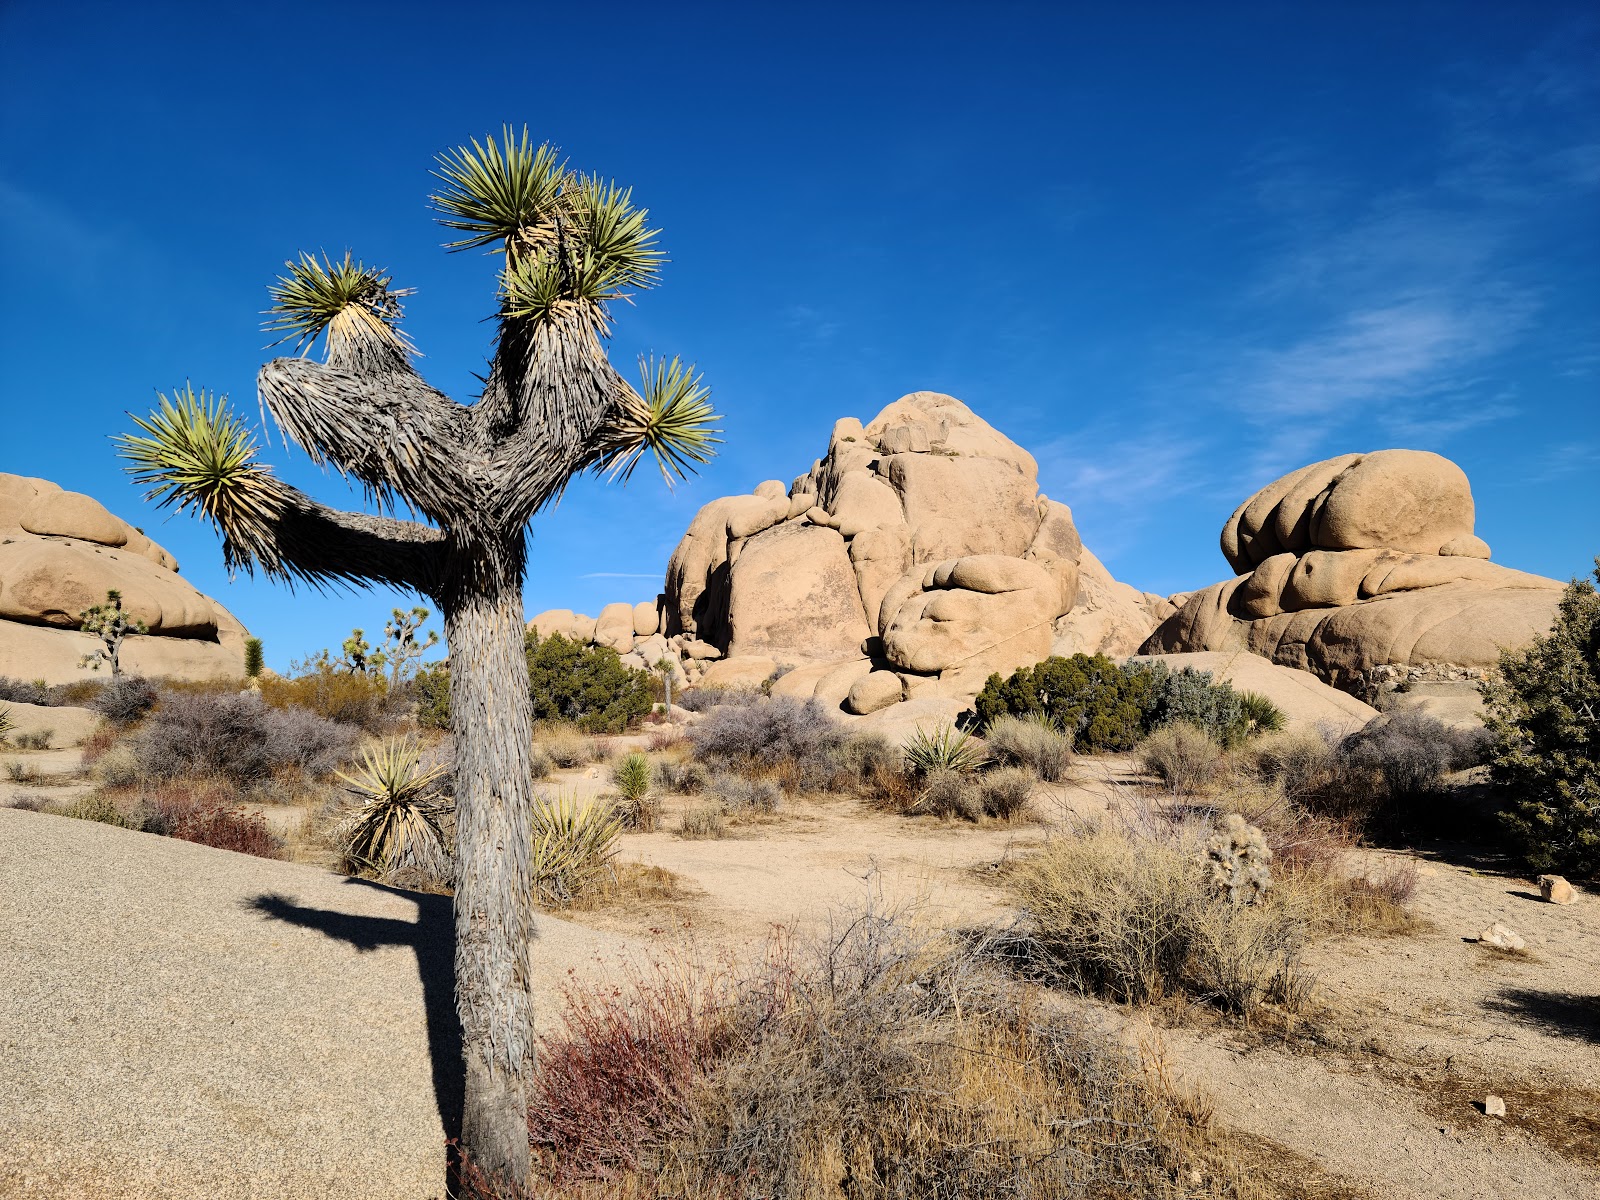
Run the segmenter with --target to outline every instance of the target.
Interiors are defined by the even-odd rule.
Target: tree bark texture
[[[451,718],[456,750],[457,879],[455,897],[455,976],[466,1071],[462,1139],[475,1165],[490,1178],[525,1185],[530,1165],[526,1118],[528,1086],[533,1066],[533,1002],[530,951],[533,899],[531,854],[532,712],[525,659],[520,530],[508,564],[505,546],[492,547],[467,569],[455,573],[459,589],[441,599],[452,663]]]

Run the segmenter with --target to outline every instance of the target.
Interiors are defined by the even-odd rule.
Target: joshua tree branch
[[[318,462],[330,462],[341,472],[360,480],[378,502],[392,505],[397,497],[446,527],[468,520],[481,508],[479,484],[485,474],[482,456],[475,452],[470,430],[472,412],[427,385],[402,361],[389,360],[381,370],[346,370],[337,361],[326,365],[303,358],[278,358],[266,364],[258,373],[258,394],[282,430]]]

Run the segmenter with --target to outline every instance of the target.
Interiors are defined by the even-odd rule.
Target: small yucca
[[[576,793],[559,793],[536,803],[532,811],[532,863],[536,898],[541,905],[552,908],[567,907],[594,889],[608,872],[615,850],[615,841],[623,829],[624,817],[604,801],[580,800]]]
[[[423,866],[446,851],[439,818],[445,807],[434,786],[447,772],[445,767],[421,768],[421,748],[412,739],[389,739],[364,751],[361,769],[354,774],[335,773],[359,799],[350,813],[343,838],[346,859],[359,868],[382,870],[405,866]]]
[[[0,742],[4,741],[15,728],[15,722],[8,709],[0,706]]]
[[[905,743],[904,756],[910,770],[920,776],[927,776],[938,771],[952,771],[965,774],[978,770],[987,760],[982,747],[971,739],[970,735],[947,723],[931,731],[919,727]]]

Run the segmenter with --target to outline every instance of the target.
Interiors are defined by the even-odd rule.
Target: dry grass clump
[[[1257,903],[1232,903],[1214,884],[1205,840],[1194,827],[1175,827],[1155,837],[1102,825],[1054,841],[1013,870],[1010,881],[1026,916],[1011,950],[1034,976],[1128,1003],[1144,1003],[1183,993],[1245,1016],[1265,1000],[1293,1007],[1306,989],[1300,961],[1308,930],[1300,912],[1269,892]]]
[[[677,832],[680,837],[689,840],[718,840],[727,836],[728,829],[721,804],[694,804],[682,812]]]
[[[750,969],[662,969],[624,994],[572,990],[561,1030],[543,1039],[529,1117],[530,1135],[549,1197],[789,1197],[795,1200],[885,1200],[901,1197],[1235,1196],[1235,1172],[1219,1158],[1204,1115],[1124,1050],[1051,1013],[1032,986],[1003,980],[985,966],[982,949],[955,950],[918,936],[906,922],[869,911],[842,922],[812,946],[779,938],[763,961]],[[1190,1169],[1198,1164],[1212,1182],[1196,1184]]]
[[[1222,778],[1227,768],[1227,761],[1222,746],[1203,729],[1185,722],[1177,722],[1157,728],[1139,747],[1140,760],[1146,769],[1161,779],[1171,794],[1198,795]]]
[[[1036,777],[1046,782],[1060,782],[1068,776],[1072,758],[1072,740],[1043,717],[1030,718],[1008,715],[997,718],[990,723],[984,735],[987,752],[997,763],[1031,770]]]
[[[552,724],[540,727],[535,734],[535,748],[561,769],[573,769],[604,760],[606,755],[605,748],[597,739],[583,733],[573,725]]]
[[[301,709],[327,720],[357,727],[369,734],[380,735],[391,731],[402,717],[408,702],[404,696],[391,692],[384,676],[341,669],[328,665],[317,665],[292,678],[265,674],[259,679],[260,697],[271,707],[284,710]]]

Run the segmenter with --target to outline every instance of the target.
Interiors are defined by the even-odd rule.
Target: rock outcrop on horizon
[[[1467,477],[1456,464],[1437,454],[1412,449],[1345,455],[1301,468],[1259,490],[1235,511],[1221,531],[1221,550],[1238,575],[1195,593],[1145,641],[1143,653],[1247,650],[1283,665],[1308,670],[1336,687],[1371,696],[1386,684],[1425,680],[1468,682],[1496,664],[1501,650],[1521,647],[1552,626],[1563,584],[1489,562],[1490,547],[1474,534],[1474,503]]]
[[[104,601],[108,590],[120,590],[125,609],[148,627],[149,635],[129,637],[122,647],[123,670],[135,674],[195,679],[243,675],[244,626],[218,603],[195,589],[178,575],[178,563],[168,552],[87,495],[68,491],[43,479],[0,473],[0,674],[58,684],[95,676],[79,663],[99,645],[98,639],[78,631],[81,612]]]
[[[826,454],[788,486],[776,480],[761,483],[751,494],[714,499],[698,512],[668,563],[664,592],[655,605],[610,604],[597,619],[559,609],[537,615],[531,626],[617,647],[633,665],[654,665],[663,654],[682,660],[687,681],[726,685],[756,684],[783,670],[773,689],[864,715],[910,700],[942,699],[964,706],[992,672],[1006,673],[1059,652],[1131,654],[1174,606],[1116,581],[1082,545],[1067,505],[1040,495],[1034,458],[951,396],[919,391],[892,403],[867,424],[849,417],[835,423]]]

